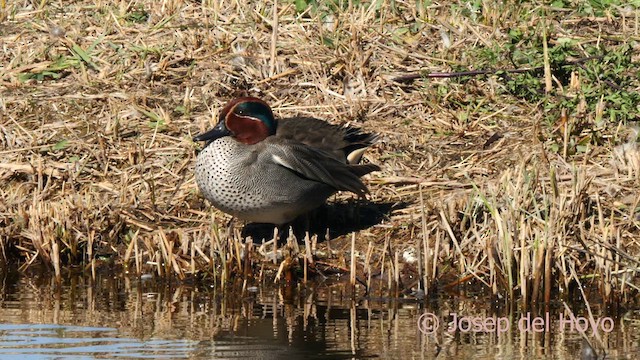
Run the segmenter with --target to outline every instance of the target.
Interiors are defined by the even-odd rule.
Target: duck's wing
[[[292,140],[316,149],[319,149],[329,154],[340,161],[352,164],[358,163],[365,148],[371,146],[377,139],[377,135],[363,132],[359,128],[334,125],[320,119],[304,117],[297,118],[286,118],[278,120],[278,124],[276,137],[283,139]]]
[[[339,191],[349,191],[362,196],[369,192],[359,177],[371,171],[380,169],[375,165],[371,164],[363,165],[350,165],[337,159],[331,154],[321,149],[311,147],[296,141],[271,137],[261,143],[267,148],[261,151],[262,156],[269,156],[271,159],[263,159],[286,168],[304,178],[326,184]]]

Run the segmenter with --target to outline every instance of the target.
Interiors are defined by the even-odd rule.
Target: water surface
[[[94,282],[82,277],[70,277],[58,285],[47,275],[20,276],[2,272],[2,292],[0,296],[0,359],[89,359],[112,358],[190,359],[233,358],[292,359],[298,358],[337,359],[343,358],[450,359],[468,358],[481,359],[577,359],[585,349],[585,339],[579,332],[569,329],[570,322],[559,323],[564,311],[556,310],[549,315],[549,328],[541,332],[532,331],[532,319],[545,312],[530,314],[529,329],[523,331],[520,320],[526,316],[484,299],[447,296],[424,301],[359,296],[354,300],[343,284],[318,283],[291,291],[265,285],[252,287],[243,293],[240,289],[224,291],[202,284],[180,286],[161,281],[103,275]],[[609,359],[640,359],[640,313],[627,310],[621,317],[595,313],[595,319],[610,318],[614,328],[610,331],[599,330],[600,340],[589,330],[585,335],[599,350],[602,343]],[[441,323],[440,328],[431,334],[419,320],[424,313],[432,313]],[[487,326],[502,318],[510,329],[499,331]],[[452,319],[462,328],[449,333]]]

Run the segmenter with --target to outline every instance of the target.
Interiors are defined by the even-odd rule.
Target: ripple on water
[[[100,327],[68,326],[50,324],[0,324],[0,359],[44,359],[48,358],[63,359],[91,359],[103,357],[150,358],[166,358],[187,357],[198,348],[198,342],[190,340],[175,340],[153,339],[143,341],[118,336],[118,332],[116,328]]]

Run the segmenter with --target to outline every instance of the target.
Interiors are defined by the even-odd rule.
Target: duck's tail
[[[375,143],[378,139],[378,135],[374,133],[366,133],[361,131],[361,129],[352,127],[347,127],[344,139],[350,144],[344,148],[348,164],[358,164],[361,160],[363,154],[366,149],[367,148]],[[378,166],[372,165],[377,168],[364,172],[361,176],[370,172],[380,170]]]
[[[382,169],[377,165],[373,164],[353,164],[348,166],[351,172],[360,177],[361,177],[374,171],[378,171]]]

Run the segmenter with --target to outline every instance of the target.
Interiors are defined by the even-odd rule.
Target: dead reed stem
[[[356,268],[355,245],[356,243],[355,232],[353,232],[351,238],[351,249],[350,256],[351,254],[350,262],[351,266],[350,271],[350,282],[351,286],[355,289],[356,281]]]

